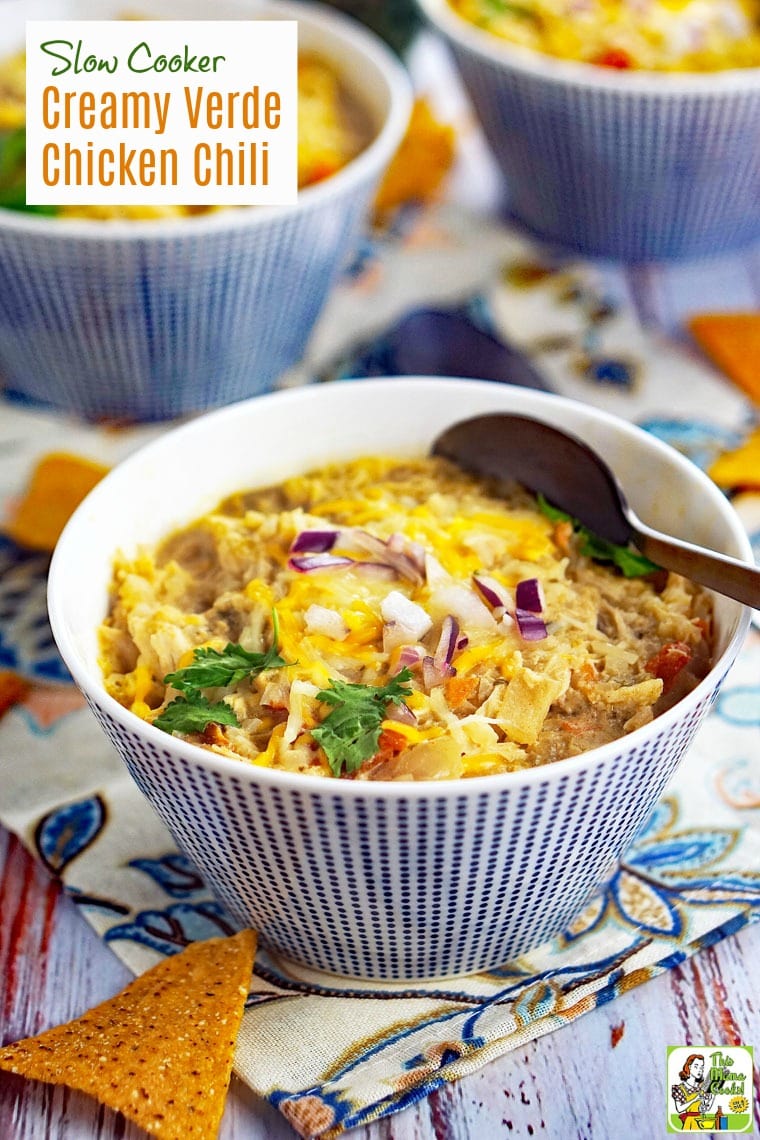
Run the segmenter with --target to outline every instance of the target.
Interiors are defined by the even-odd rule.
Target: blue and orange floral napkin
[[[539,949],[488,973],[439,984],[406,987],[328,980],[259,952],[238,1046],[235,1071],[306,1137],[325,1137],[392,1113],[504,1052],[564,1025],[741,928],[760,910],[760,633],[754,629],[713,710],[667,793],[602,892],[562,935]],[[513,361],[517,380],[541,382],[565,395],[596,403],[655,432],[705,467],[741,445],[756,424],[756,409],[695,355],[644,333],[608,272],[542,260],[527,242],[495,223],[443,206],[431,211],[402,213],[390,234],[368,239],[327,310],[302,369],[283,379],[283,385],[399,371],[410,358],[407,317],[444,311],[458,336],[489,345],[489,368],[507,367],[497,348],[505,339],[526,355]],[[8,537],[0,538],[0,667],[24,679],[0,724],[0,817],[62,883],[99,935],[135,973],[194,940],[232,931],[232,923],[139,794],[70,682],[49,636],[44,597],[47,555],[21,549]],[[61,445],[101,463],[111,464],[164,428],[113,429],[74,425],[42,410],[6,401],[0,423],[0,493],[7,522],[38,458]],[[752,499],[745,515],[760,547],[760,522]]]

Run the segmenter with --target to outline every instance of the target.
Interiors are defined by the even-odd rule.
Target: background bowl
[[[355,21],[327,8],[304,3],[268,3],[257,0],[219,0],[211,14],[217,19],[298,18],[300,47],[314,50],[334,64],[346,86],[371,116],[377,133],[368,148],[334,176],[301,192],[296,206],[243,208],[190,219],[112,222],[58,219],[0,209],[0,376],[8,388],[86,417],[149,420],[168,418],[238,400],[268,389],[277,376],[300,360],[310,332],[367,213],[376,186],[405,131],[412,101],[407,73],[390,50]],[[23,45],[25,18],[116,18],[125,7],[121,0],[3,0],[0,28],[0,55]],[[157,0],[149,6],[152,18],[210,18],[205,0]]]
[[[510,209],[536,233],[585,253],[634,261],[717,253],[760,237],[760,68],[696,74],[621,71],[555,58],[504,41],[462,19],[445,0],[417,0],[429,20],[448,43],[486,135],[507,182]]]
[[[97,627],[106,614],[113,556],[118,547],[129,554],[212,508],[232,491],[263,485],[330,460],[376,453],[423,455],[439,432],[460,418],[501,409],[531,415],[570,429],[598,448],[619,475],[635,510],[652,525],[741,557],[749,557],[749,542],[730,504],[700,470],[655,438],[607,414],[559,397],[481,381],[398,379],[334,384],[266,396],[204,416],[165,435],[114,470],[88,497],[66,528],[54,555],[49,586],[50,619],[60,651],[97,718],[143,792],[223,903],[239,922],[254,925],[266,945],[299,962],[334,973],[374,979],[409,980],[472,972],[497,965],[563,930],[608,873],[650,812],[709,707],[746,633],[749,612],[727,599],[716,599],[717,652],[713,669],[692,693],[650,725],[584,755],[527,771],[455,781],[378,783],[333,780],[247,766],[171,737],[128,712],[105,692],[98,664]]]

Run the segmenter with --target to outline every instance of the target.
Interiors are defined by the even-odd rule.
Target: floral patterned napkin
[[[274,1104],[303,1137],[327,1137],[398,1110],[510,1049],[560,1027],[738,929],[757,916],[760,903],[760,788],[756,763],[760,741],[760,633],[753,631],[713,710],[666,795],[604,889],[561,937],[493,971],[440,984],[406,986],[342,983],[291,966],[260,950],[238,1045],[235,1071]],[[481,345],[484,371],[513,367],[522,382],[535,381],[638,422],[707,467],[749,435],[757,417],[749,401],[694,355],[643,332],[613,275],[587,265],[553,264],[500,225],[444,206],[432,211],[401,213],[390,234],[368,238],[325,315],[302,368],[283,379],[283,385],[403,371],[422,349],[410,336],[409,318],[430,319],[430,310],[448,315],[453,359],[471,356],[471,344]],[[8,538],[0,538],[0,666],[30,682],[0,722],[0,818],[61,881],[92,926],[133,971],[138,972],[190,941],[231,931],[232,923],[137,791],[72,685],[51,641],[45,610],[46,554],[24,552]],[[8,399],[0,420],[0,491],[7,520],[37,458],[61,447],[110,464],[165,428],[111,429],[79,425]],[[760,547],[756,497],[743,504]],[[504,338],[527,354],[527,360],[498,354]]]

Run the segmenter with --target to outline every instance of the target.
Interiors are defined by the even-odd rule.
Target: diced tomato
[[[663,692],[668,692],[672,687],[679,673],[690,661],[692,654],[690,647],[682,642],[676,641],[667,643],[645,664],[645,670],[649,673],[663,681]]]
[[[222,729],[218,723],[211,722],[206,725],[202,735],[204,742],[209,745],[222,745],[226,743],[226,738]]]
[[[632,61],[628,53],[621,49],[615,48],[609,48],[600,54],[591,61],[599,66],[622,70],[630,69],[632,66]]]
[[[395,732],[389,729],[384,729],[381,733],[379,738],[378,755],[385,757],[399,755],[406,748],[408,743],[403,734]]]
[[[337,163],[327,160],[323,160],[314,164],[308,172],[307,179],[307,184],[311,184],[319,182],[333,175],[338,168]]]

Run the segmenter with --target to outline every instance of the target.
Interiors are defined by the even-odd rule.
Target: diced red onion
[[[466,648],[469,643],[469,637],[466,635],[462,635],[458,640],[456,646],[456,650],[459,652]]]
[[[412,669],[418,666],[426,655],[424,647],[420,645],[404,645],[400,652],[397,665],[397,673],[406,668]]]
[[[397,571],[391,566],[386,563],[371,561],[354,561],[353,567],[367,576],[388,581],[396,580],[398,576]]]
[[[386,719],[409,725],[416,725],[417,721],[417,717],[413,711],[409,706],[402,702],[399,706],[392,702],[386,710],[385,715]]]
[[[515,618],[521,637],[527,641],[535,641],[545,639],[548,633],[547,627],[542,618],[534,613],[524,610],[516,609],[515,614]]]
[[[353,569],[369,576],[386,580],[394,580],[397,576],[397,572],[389,564],[370,561],[357,561],[349,557],[317,552],[312,554],[291,556],[288,561],[288,567],[301,573],[306,573],[323,570]]]
[[[455,651],[459,634],[459,624],[452,615],[447,615],[443,620],[441,632],[434,656],[434,664],[440,671],[446,666],[450,665]]]
[[[290,554],[311,553],[322,553],[332,550],[336,542],[339,532],[338,530],[321,531],[317,530],[306,530],[297,535],[290,548]]]
[[[424,578],[424,569],[407,552],[392,549],[389,543],[366,531],[358,528],[350,528],[341,532],[341,545],[367,553],[386,563],[404,577],[416,583],[422,582]]]
[[[509,600],[505,587],[493,578],[479,573],[473,574],[473,581],[477,589],[487,603],[494,609],[506,609],[509,604]]]
[[[545,608],[543,593],[539,579],[531,578],[519,582],[516,587],[516,609],[540,614]]]
[[[373,561],[348,559],[343,564],[354,561],[357,566],[364,567],[382,565],[399,575],[417,583],[423,582],[425,575],[425,553],[422,547],[408,539],[402,534],[393,535],[388,542],[359,528],[340,528],[332,530],[307,530],[300,533],[291,546],[290,555],[311,554],[324,554],[338,546],[373,556]],[[300,566],[291,558],[292,568],[299,570]],[[316,565],[305,570],[324,568]]]
[[[355,565],[354,560],[343,556],[337,556],[324,552],[317,552],[312,554],[291,556],[288,561],[288,567],[300,573],[307,573],[320,570],[342,568]]]
[[[445,661],[440,667],[436,664],[433,657],[429,656],[424,656],[422,663],[422,676],[424,688],[428,691],[441,684],[448,678],[456,674],[456,669]]]
[[[421,579],[425,578],[426,560],[426,552],[424,547],[401,533],[395,532],[388,540],[387,545],[390,552],[406,555],[416,568]]]

